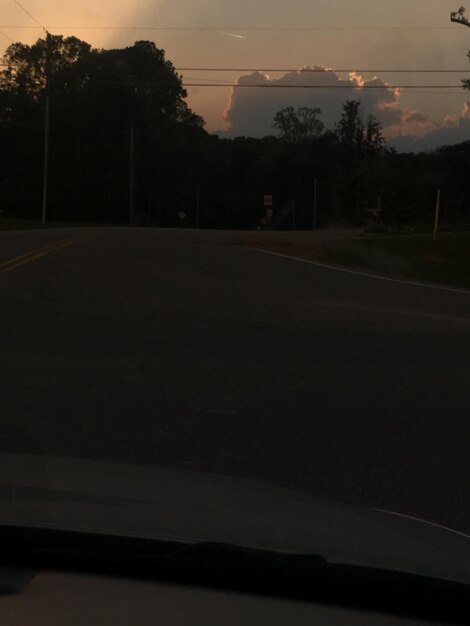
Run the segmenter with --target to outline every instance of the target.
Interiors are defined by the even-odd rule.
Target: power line
[[[211,84],[203,83],[186,83],[185,87],[225,87],[248,88],[279,89],[320,89],[331,90],[335,89],[362,90],[382,90],[405,89],[435,89],[442,90],[463,88],[459,85],[418,85],[414,84],[408,85],[323,85],[311,85],[303,84],[299,85],[279,84],[250,84],[228,83]]]
[[[18,0],[14,0],[18,7],[32,19],[44,32],[47,32],[46,27],[34,17]],[[3,25],[2,28],[4,28]]]
[[[244,68],[223,68],[219,67],[215,68],[201,67],[174,67],[177,72],[198,72],[253,73],[259,72],[274,73],[303,73],[307,74],[312,73],[324,74],[345,73],[351,73],[355,72],[360,73],[393,74],[461,74],[470,73],[470,68],[462,69],[401,69],[379,68],[374,69],[366,68],[329,68],[325,69],[309,68],[264,68],[260,67]],[[8,63],[0,62],[0,67],[4,67],[9,65]],[[12,41],[12,39],[0,30],[0,33]],[[210,80],[205,78],[203,80]]]
[[[401,89],[426,90],[430,89],[439,90],[462,90],[462,85],[438,85],[416,84],[396,84],[390,85],[386,84],[378,85],[340,84],[329,85],[295,84],[297,85],[289,84],[256,83],[251,84],[247,83],[209,83],[205,82],[193,83],[185,83],[183,79],[183,87],[220,88],[247,88],[270,89],[303,89],[326,90],[333,90],[337,89],[344,90],[392,90]],[[172,87],[171,83],[149,82],[140,82],[137,84],[133,81],[93,81],[93,85],[112,86],[134,86],[146,88],[151,87]]]
[[[404,91],[409,88],[416,94],[455,96],[459,96],[470,97],[460,85],[460,87],[452,86],[440,87],[416,85],[408,85],[406,86],[397,86],[383,87],[382,89],[387,90],[400,89]],[[235,88],[243,87],[242,85],[232,84],[212,84],[190,83],[183,83],[184,88],[197,88],[212,87]],[[339,88],[360,91],[363,89],[375,89],[372,87],[349,86],[339,87]],[[270,88],[274,89],[278,86],[245,85],[246,88]],[[311,86],[303,85],[298,86],[290,86],[291,89],[299,88],[300,89],[311,89]],[[326,86],[313,87],[313,88],[327,90],[333,88]],[[439,89],[439,91],[433,91],[433,89]]]
[[[454,90],[455,95],[463,93],[462,85],[395,84],[371,85],[346,84],[322,85],[300,84],[296,85],[288,84],[267,84],[257,83],[251,84],[207,82],[185,82],[183,79],[183,87],[214,88],[246,88],[269,89],[302,89],[325,90],[383,90],[409,89],[416,90],[441,90],[437,93],[447,90]],[[151,87],[171,87],[174,85],[169,83],[149,82],[140,82],[137,84],[133,81],[90,81],[92,85],[111,86],[134,86],[146,88]],[[195,80],[195,77],[188,80]]]
[[[470,74],[470,68],[454,70],[444,69],[420,69],[416,70],[380,68],[373,69],[363,68],[331,68],[333,69],[289,68],[237,67],[175,67],[176,72],[223,72],[239,74],[245,72],[255,73],[258,72],[274,73],[323,74],[333,74],[357,72],[363,74]],[[0,67],[7,67],[9,63],[0,62]],[[0,33],[12,41],[12,39],[0,31]],[[200,80],[209,80],[207,77]]]
[[[401,69],[379,68],[372,69],[368,68],[331,68],[326,69],[306,68],[258,68],[254,67],[250,68],[223,68],[193,67],[174,67],[177,72],[213,72],[236,73],[254,73],[258,72],[275,73],[303,73],[307,74],[312,73],[324,74],[345,73],[351,73],[355,72],[360,73],[393,74],[461,74],[470,73],[470,68],[454,69]],[[0,67],[4,67],[9,65],[8,63],[0,62]],[[12,39],[0,31],[1,34],[13,41]],[[209,80],[207,77],[202,80]]]
[[[212,78],[201,77],[195,76],[191,76],[186,78],[189,80],[191,80],[204,81],[210,83],[220,83],[220,79]],[[182,77],[183,79],[183,83],[184,81],[184,77]],[[237,83],[232,83],[235,84]]]
[[[352,68],[331,68],[326,69],[304,68],[258,68],[254,67],[250,68],[223,68],[193,67],[174,67],[177,72],[201,72],[252,73],[260,72],[273,73],[316,73],[321,74],[350,73],[354,72],[361,73],[392,74],[461,74],[470,73],[470,69],[417,69],[413,70],[407,69],[400,69],[380,68],[376,69]],[[8,63],[0,62],[0,66],[8,66]],[[13,41],[12,39],[0,31],[1,34]]]
[[[461,87],[459,91],[448,91],[444,90],[438,91],[425,90],[421,91],[417,90],[414,91],[414,95],[418,94],[427,95],[445,95],[446,97],[450,96],[469,97],[469,94],[465,94],[462,88]]]
[[[0,35],[1,35],[5,38],[9,40],[10,42],[14,43],[14,40],[8,35],[0,30]],[[0,64],[0,65],[4,65],[5,64]]]
[[[176,71],[221,72],[231,72],[236,73],[249,72],[254,73],[258,72],[275,73],[317,73],[322,74],[359,72],[362,73],[389,73],[412,74],[455,74],[470,73],[470,68],[462,69],[388,69],[384,68],[378,69],[363,69],[359,68],[353,69],[346,69],[326,68],[322,69],[314,68],[225,68],[182,67],[175,67]]]
[[[344,27],[330,26],[270,26],[266,27],[244,26],[169,26],[144,25],[48,25],[46,29],[63,30],[96,30],[159,31],[217,32],[232,31],[255,32],[290,32],[335,31],[355,31],[359,32],[370,31],[432,31],[455,30],[454,27],[444,26],[348,26]],[[21,25],[0,25],[0,28],[18,30],[35,28],[39,27],[44,30],[44,26],[35,20],[40,25],[36,27]]]
[[[382,89],[386,90],[401,89],[412,89],[417,93],[427,94],[464,95],[462,86],[448,85],[386,85],[380,86],[366,85],[362,86],[358,85],[242,85],[235,83],[211,83],[207,82],[203,83],[188,83],[183,80],[183,85],[185,88],[194,87],[237,87],[241,87],[259,89],[274,89],[278,88],[287,89],[322,89],[326,90],[331,89],[348,89],[352,90],[371,89]],[[210,79],[201,78],[200,80],[210,81]],[[430,91],[433,89],[438,89],[441,91]],[[453,89],[459,91],[449,91]]]

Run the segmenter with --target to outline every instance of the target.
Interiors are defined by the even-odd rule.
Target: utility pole
[[[439,189],[437,193],[436,208],[435,213],[434,234],[434,242],[436,242],[439,228],[440,211],[441,199],[441,190]]]
[[[196,228],[199,229],[200,227],[200,191],[198,188],[196,195]]]
[[[135,129],[133,121],[130,130],[130,147],[129,162],[129,222],[131,226],[134,224],[135,210],[135,168],[134,164],[135,158]]]
[[[49,175],[49,159],[50,137],[50,81],[51,59],[51,35],[46,30],[46,49],[45,72],[46,77],[45,98],[45,115],[44,138],[44,161],[43,184],[42,215],[41,223],[44,228],[47,222],[48,197]]]
[[[130,133],[129,154],[129,224],[132,226],[135,220],[135,126],[136,88],[133,84],[132,89]]]
[[[44,140],[44,161],[43,184],[42,213],[42,217],[41,221],[43,228],[46,224],[47,220],[48,198],[49,168],[49,155],[50,133],[50,120],[51,66],[52,39],[50,34],[42,23],[36,19],[32,13],[25,8],[18,0],[14,0],[18,7],[38,25],[40,26],[44,33],[46,46],[45,53],[45,117]]]
[[[313,230],[317,230],[317,210],[318,188],[318,180],[315,176],[314,183],[314,189],[313,210]]]

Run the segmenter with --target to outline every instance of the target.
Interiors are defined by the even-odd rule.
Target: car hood
[[[302,495],[292,491],[242,479],[145,466],[56,457],[0,453],[0,524],[41,527],[186,542],[211,542],[295,554],[321,555],[332,563],[350,564],[396,571],[470,584],[470,537],[421,520],[389,512],[338,505]]]

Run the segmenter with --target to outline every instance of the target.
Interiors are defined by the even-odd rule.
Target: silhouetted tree
[[[382,152],[385,146],[385,140],[382,126],[373,115],[368,116],[367,124],[364,124],[361,113],[361,101],[349,100],[343,106],[343,111],[340,119],[335,128],[336,135],[340,144],[356,153],[372,153],[378,154]]]
[[[469,144],[452,146],[424,154],[397,154],[387,149],[381,125],[373,116],[363,117],[360,101],[347,101],[333,131],[325,131],[318,108],[290,107],[278,112],[273,124],[280,137],[220,139],[205,132],[202,119],[188,107],[183,81],[163,52],[153,42],[141,41],[125,49],[99,50],[78,39],[53,35],[30,46],[19,43],[11,45],[5,53],[6,69],[0,73],[0,182],[1,210],[12,215],[39,218],[42,190],[46,72],[48,67],[51,99],[50,201],[49,214],[52,220],[122,222],[129,220],[130,171],[135,181],[135,211],[137,223],[162,226],[195,225],[224,228],[251,228],[258,225],[264,213],[263,194],[274,195],[273,228],[292,228],[294,200],[297,228],[311,228],[316,178],[318,184],[318,224],[361,224],[381,196],[384,220],[431,223],[437,185],[442,189],[442,219],[468,220],[470,201],[465,176],[470,166]]]
[[[75,67],[75,76],[79,75],[76,69],[84,60],[91,60],[92,50],[89,44],[74,37],[68,37],[49,35],[47,39],[39,38],[36,43],[30,46],[22,43],[14,43],[7,48],[4,55],[4,61],[7,65],[6,70],[0,72],[0,89],[9,91],[13,95],[23,94],[34,100],[40,99],[43,94],[46,83],[47,66],[49,65],[51,77],[59,74],[71,66]],[[66,89],[70,86],[65,81],[62,86]]]
[[[188,107],[181,78],[163,52],[152,42],[140,41],[125,49],[97,50],[77,38],[50,35],[47,39],[39,39],[34,45],[12,44],[5,53],[6,70],[0,73],[0,125],[23,146],[23,152],[15,151],[7,165],[6,187],[26,160],[29,174],[18,193],[29,191],[29,200],[16,203],[37,211],[41,186],[44,104],[47,71],[49,67],[51,102],[51,216],[62,219],[75,218],[113,220],[125,220],[128,204],[130,128],[135,128],[135,169],[137,196],[137,208],[147,215],[154,210],[157,191],[162,195],[175,194],[181,196],[186,192],[180,182],[192,179],[197,156],[189,163],[186,155],[193,153],[202,132],[203,120]],[[168,163],[173,163],[171,175],[168,174]]]
[[[361,148],[364,140],[364,125],[361,118],[360,111],[361,102],[359,101],[349,100],[343,106],[343,111],[340,120],[335,126],[335,132],[338,139],[339,143],[348,148],[354,149]]]
[[[273,128],[278,131],[278,136],[289,143],[296,144],[307,142],[311,142],[321,136],[324,131],[324,124],[318,118],[322,111],[318,108],[300,107],[296,109],[292,107],[288,107],[279,111],[275,116],[273,124]]]
[[[369,115],[364,138],[366,153],[379,155],[384,152],[386,145],[386,141],[383,132],[383,127],[374,116]]]

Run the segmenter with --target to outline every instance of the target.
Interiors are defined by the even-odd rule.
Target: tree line
[[[155,226],[198,226],[212,228],[254,228],[266,222],[263,195],[273,196],[272,228],[313,228],[312,209],[317,207],[317,226],[359,225],[368,221],[380,203],[382,222],[399,225],[430,221],[437,189],[442,190],[444,220],[459,222],[469,219],[469,191],[466,179],[470,156],[470,142],[419,154],[398,154],[387,146],[380,123],[372,116],[364,119],[360,101],[347,101],[333,130],[324,129],[319,108],[290,107],[278,112],[273,121],[273,135],[260,139],[245,137],[226,139],[205,132],[203,119],[189,108],[182,80],[163,51],[150,41],[139,41],[130,47],[112,50],[96,49],[78,38],[47,35],[30,46],[20,43],[11,44],[4,56],[5,69],[0,74],[0,139],[2,147],[0,169],[1,210],[8,216],[39,220],[44,178],[44,126],[47,98],[50,104],[48,218],[52,221],[127,223]]]

